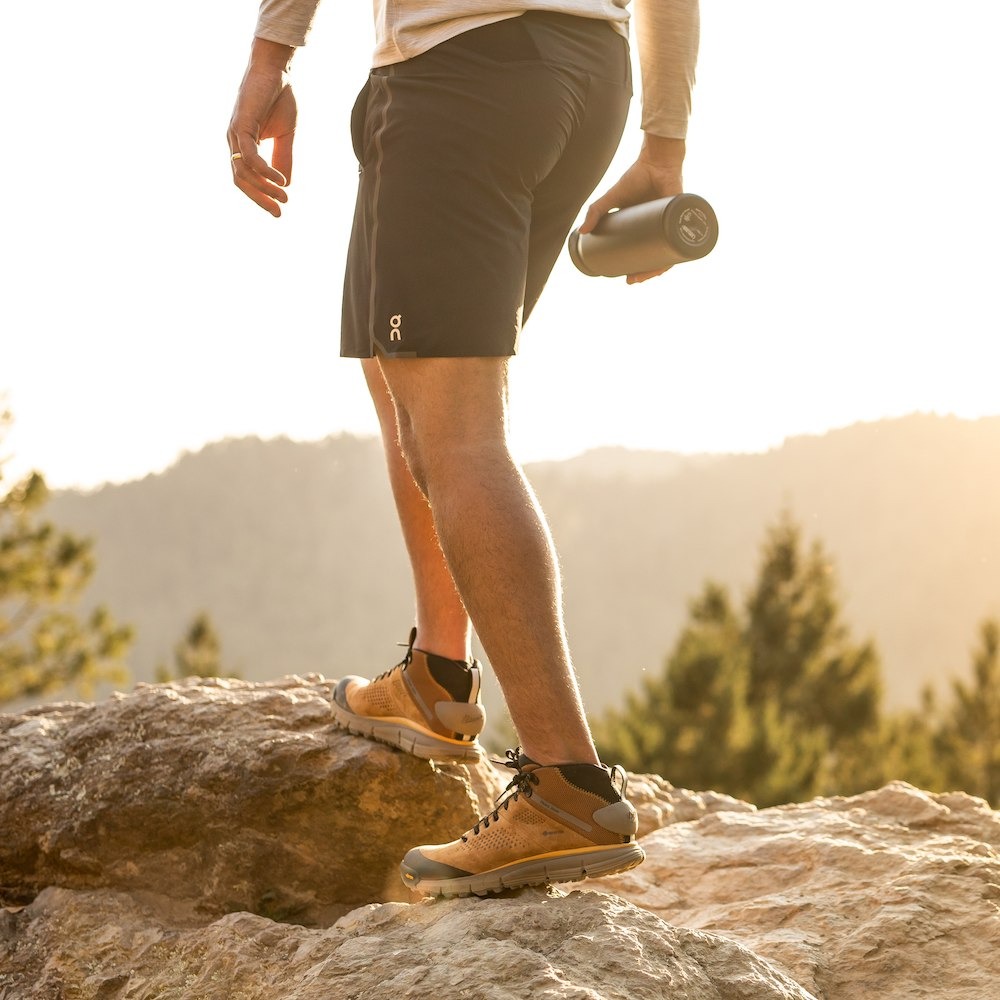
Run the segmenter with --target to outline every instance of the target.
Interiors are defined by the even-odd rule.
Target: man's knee
[[[438,420],[421,414],[411,415],[397,405],[400,446],[418,488],[429,498],[437,491],[476,472],[483,474],[488,469],[499,472],[501,467],[513,464],[503,430]]]
[[[506,359],[452,359],[380,360],[396,409],[400,446],[418,486],[426,494],[440,478],[460,474],[462,465],[492,455],[506,454]]]

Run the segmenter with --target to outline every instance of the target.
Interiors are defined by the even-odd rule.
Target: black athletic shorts
[[[352,114],[352,137],[360,165],[360,182],[345,276],[341,355],[369,358],[377,353],[399,357],[509,356],[516,352],[518,334],[539,295],[578,213],[604,174],[620,141],[632,89],[627,41],[605,21],[534,11],[465,32],[405,62],[373,70]]]

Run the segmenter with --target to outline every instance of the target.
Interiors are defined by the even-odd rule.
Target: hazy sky
[[[564,256],[524,336],[514,375],[514,441],[522,459],[561,457],[606,443],[684,451],[765,449],[788,436],[919,410],[973,416],[1000,413],[999,217],[994,136],[1000,65],[994,53],[1000,16],[992,3],[879,0],[818,4],[762,1],[704,3],[702,47],[685,186],[711,200],[720,217],[721,237],[714,254],[640,287],[579,275]],[[224,133],[256,15],[253,0],[152,4],[17,3],[5,15],[5,38],[17,39],[0,70],[8,98],[1,175],[4,193],[0,387],[16,417],[8,476],[37,466],[54,485],[94,484],[162,469],[182,451],[231,434],[315,438],[341,430],[375,432],[357,363],[338,359],[339,295],[357,173],[348,136],[348,113],[366,72],[372,41],[370,3],[326,0],[310,43],[295,59],[300,125],[290,205],[281,221],[267,216],[232,188]],[[633,122],[611,173],[617,176],[634,156],[641,136]]]

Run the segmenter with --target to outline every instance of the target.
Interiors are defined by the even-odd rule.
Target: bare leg
[[[400,449],[395,409],[377,361],[368,358],[361,363],[379,419],[390,482],[413,573],[416,602],[417,647],[444,657],[466,660],[471,656],[471,632],[469,618],[442,553],[427,500],[416,485]]]
[[[539,763],[598,763],[577,686],[563,626],[560,579],[552,539],[531,488],[509,452],[507,437],[507,358],[378,359],[395,404],[401,446],[414,480],[429,501],[438,537],[451,572],[502,687],[525,752]]]

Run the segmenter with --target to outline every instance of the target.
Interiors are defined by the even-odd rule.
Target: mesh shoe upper
[[[480,703],[480,669],[477,660],[470,663],[452,660],[414,648],[416,629],[411,631],[406,655],[401,663],[370,682],[354,677],[345,687],[343,697],[350,712],[371,719],[385,718],[407,720],[438,735],[451,739],[473,739],[484,727],[485,715]]]
[[[586,851],[634,842],[637,825],[636,811],[624,796],[624,780],[621,792],[614,786],[612,772],[596,765],[580,764],[539,766],[531,762],[527,770],[514,751],[507,752],[518,771],[507,796],[499,801],[497,807],[464,835],[448,844],[414,848],[403,863],[430,878],[446,878],[479,873],[559,852]]]

